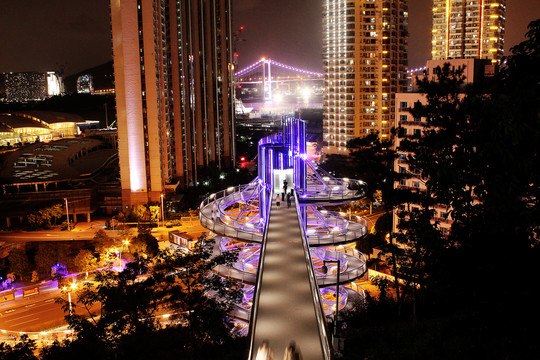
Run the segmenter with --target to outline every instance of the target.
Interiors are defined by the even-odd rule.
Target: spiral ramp
[[[349,308],[354,301],[363,297],[363,290],[353,282],[362,277],[367,270],[365,256],[346,244],[360,240],[367,234],[366,221],[358,216],[329,210],[324,207],[344,204],[364,198],[363,181],[335,178],[307,159],[303,133],[305,124],[299,119],[284,119],[283,132],[259,140],[259,176],[248,184],[228,188],[211,195],[200,204],[199,216],[201,224],[215,235],[214,253],[235,252],[238,260],[231,266],[218,266],[213,270],[221,275],[238,281],[244,288],[243,300],[231,314],[236,320],[239,332],[250,335],[249,360],[256,360],[258,347],[267,340],[276,358],[283,358],[284,350],[291,340],[295,341],[305,360],[332,358],[332,350],[328,339],[326,319],[334,314],[337,305],[339,311]],[[287,172],[293,174],[291,207],[283,200],[278,207],[275,194],[280,188],[275,179]]]

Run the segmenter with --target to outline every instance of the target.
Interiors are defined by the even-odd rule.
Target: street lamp
[[[323,265],[321,269],[323,274],[327,275],[328,271],[327,263],[337,263],[337,267],[336,274],[337,275],[336,282],[336,300],[334,320],[333,339],[334,350],[337,351],[337,337],[338,319],[339,297],[339,290],[341,261],[338,259],[336,260],[323,260]]]
[[[130,245],[130,241],[128,239],[124,239],[122,242],[122,245],[121,252],[124,248],[125,246],[128,250],[129,253],[129,248],[128,246]]]
[[[165,222],[164,213],[164,196],[165,195],[161,194],[161,202],[162,218],[162,226],[165,227],[164,222]]]
[[[68,293],[69,310],[70,316],[73,315],[72,302],[71,292],[75,290],[76,290],[77,286],[76,282],[74,280],[69,287],[64,286],[62,289],[63,291],[67,291]]]
[[[64,198],[66,208],[67,224],[68,231],[70,231],[70,226],[69,213],[68,202],[67,198]]]

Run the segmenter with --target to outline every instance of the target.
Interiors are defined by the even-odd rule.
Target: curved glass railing
[[[219,204],[220,200],[225,200],[225,202],[231,204],[243,198],[243,192],[250,184],[229,188],[210,195],[210,196],[202,201],[200,205],[199,217],[201,225],[215,233],[224,236],[251,242],[262,243],[262,234],[259,232],[261,228],[245,229],[239,228],[231,224],[226,223],[230,218]]]
[[[349,283],[362,277],[367,271],[365,255],[358,251],[349,247],[343,246],[336,247],[330,247],[325,250],[325,258],[333,260],[338,260],[342,263],[339,276],[340,284]],[[332,273],[324,275],[317,275],[317,282],[319,286],[323,287],[335,285],[337,280],[337,273]]]
[[[361,198],[365,197],[365,192],[361,186],[363,182],[356,180],[343,181],[342,179],[330,179],[321,183],[308,181],[306,189],[301,189],[298,191],[300,203],[319,203],[352,201],[361,199]],[[359,187],[356,189],[351,187]]]
[[[368,232],[367,225],[367,221],[363,218],[359,216],[342,212],[336,212],[321,210],[320,213],[325,216],[324,221],[329,230],[329,231],[323,234],[317,233],[317,229],[313,228],[308,228],[306,232],[310,246],[323,246],[353,242],[365,236]],[[307,222],[310,226],[310,220],[314,222],[319,220],[314,216],[308,216]]]

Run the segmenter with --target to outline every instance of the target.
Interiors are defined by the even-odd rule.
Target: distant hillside
[[[93,76],[93,84],[94,90],[101,90],[110,89],[114,87],[114,77],[113,64],[112,60],[104,64],[88,69],[72,75],[67,76],[64,80],[65,89],[67,94],[71,94],[76,93],[76,86],[77,78],[82,75],[89,74]]]

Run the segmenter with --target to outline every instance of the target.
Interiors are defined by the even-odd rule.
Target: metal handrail
[[[264,261],[263,261],[266,251],[266,243],[268,227],[267,223],[264,230],[263,237],[260,252],[260,258],[257,270],[257,279],[255,284],[252,307],[251,311],[250,320],[253,319],[253,320],[257,318],[257,314],[260,296],[261,282],[262,281],[263,265]],[[250,332],[249,336],[250,340],[250,345],[248,358],[249,360],[253,359],[255,342],[255,323],[253,322],[250,327]],[[267,219],[269,219],[272,202],[269,201],[265,210],[265,214]],[[270,194],[270,199],[274,198],[273,197],[273,190]]]
[[[317,283],[309,247],[303,226],[299,223],[306,261],[307,268],[308,268],[310,287],[314,301],[314,305],[318,326],[321,345],[323,352],[323,358],[327,360],[331,360],[331,350],[326,331],[327,330],[326,317],[324,313],[320,296],[320,291]],[[302,218],[300,210],[297,191],[294,192],[298,219],[299,222]]]
[[[252,273],[233,268],[222,265],[218,265],[212,270],[221,276],[240,281],[240,282],[252,285],[256,283],[257,275],[256,273]]]

